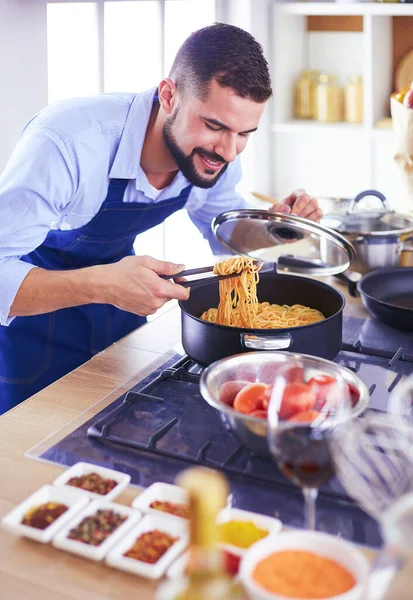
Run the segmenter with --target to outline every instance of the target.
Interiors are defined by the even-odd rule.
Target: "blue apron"
[[[0,326],[0,415],[4,412],[77,367],[145,322],[145,318],[105,304],[89,304],[35,316],[16,317],[9,326]],[[137,235],[159,224],[186,204],[191,186],[186,187],[178,197],[155,203],[126,203],[122,200],[129,180],[113,179],[109,185],[107,196],[100,209],[90,222],[78,229],[69,231],[50,231],[42,245],[21,260],[49,270],[67,270],[117,262],[125,256],[134,255],[133,244]]]

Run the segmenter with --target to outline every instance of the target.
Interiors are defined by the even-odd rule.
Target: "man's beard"
[[[172,131],[172,126],[177,116],[178,110],[165,122],[163,129],[163,136],[167,147],[179,169],[188,181],[195,186],[202,188],[209,188],[214,186],[227,169],[228,164],[222,157],[215,153],[205,150],[201,147],[195,147],[189,156],[186,156],[177,143],[174,135]],[[218,172],[205,168],[205,173],[209,175],[215,174],[215,177],[211,177],[205,178],[200,175],[196,169],[194,162],[194,155],[201,154],[209,159],[223,163],[223,167]]]

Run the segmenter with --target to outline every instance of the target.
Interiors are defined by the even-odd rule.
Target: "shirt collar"
[[[130,179],[136,179],[139,171],[139,166],[142,149],[155,95],[157,91],[157,87],[145,91],[136,95],[130,107],[116,155],[109,174],[109,178]]]
[[[155,87],[138,94],[137,94],[131,104],[117,152],[109,174],[109,178],[114,179],[123,179],[136,180],[136,188],[141,189],[151,198],[153,194],[145,174],[140,165],[140,159],[146,132],[154,100],[159,88]],[[168,192],[175,192],[179,193],[181,189],[190,183],[179,170],[170,187],[168,185]]]

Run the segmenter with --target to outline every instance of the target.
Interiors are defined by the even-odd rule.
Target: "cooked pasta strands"
[[[259,279],[258,272],[262,265],[253,259],[240,257],[236,257],[217,263],[214,268],[214,273],[218,275],[227,275],[235,273],[241,273],[240,277],[219,281],[219,287],[220,301],[217,311],[216,322],[237,327],[253,328],[258,308],[258,304],[256,288]]]
[[[201,315],[201,319],[211,322],[235,327],[259,329],[272,329],[297,327],[317,322],[325,319],[324,315],[318,310],[298,304],[292,306],[271,304],[267,302],[258,303],[257,294],[257,285],[259,281],[259,271],[262,265],[253,259],[240,257],[236,257],[217,263],[214,268],[214,273],[218,275],[227,275],[235,273],[242,273],[239,277],[219,281],[219,295],[220,299],[218,308],[210,308]]]

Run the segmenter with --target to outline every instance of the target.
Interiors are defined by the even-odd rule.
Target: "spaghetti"
[[[237,257],[218,262],[214,267],[214,273],[218,275],[227,275],[237,273],[242,273],[237,277],[219,281],[219,295],[220,299],[218,308],[210,308],[201,315],[201,319],[215,323],[236,327],[259,329],[268,329],[289,328],[311,324],[325,319],[324,315],[318,310],[298,304],[291,305],[293,306],[272,304],[268,302],[258,302],[257,293],[257,285],[259,281],[259,274],[262,264],[251,258]]]

